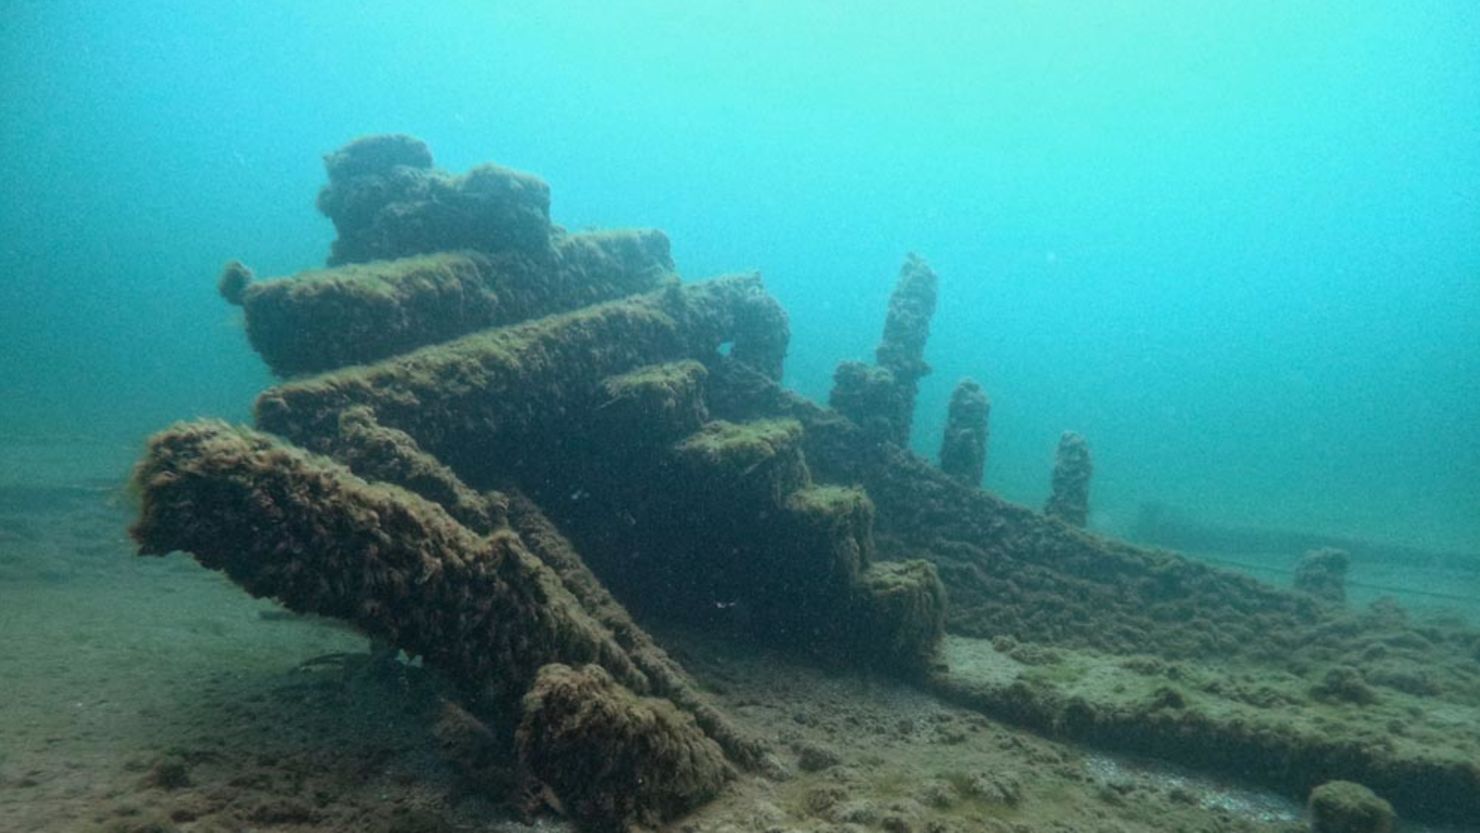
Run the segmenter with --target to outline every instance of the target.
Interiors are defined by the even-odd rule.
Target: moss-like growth
[[[921,559],[894,562],[881,562],[873,565],[862,573],[856,592],[855,640],[863,656],[882,666],[912,674],[924,672],[938,662],[938,648],[945,629],[946,593],[934,565]]]
[[[584,613],[604,629],[642,676],[628,679],[628,685],[645,684],[644,690],[667,698],[692,715],[737,763],[753,767],[766,765],[767,747],[735,726],[704,697],[687,673],[673,661],[629,615],[589,570],[583,560],[534,504],[522,495],[479,494],[464,484],[451,470],[426,453],[405,433],[379,425],[367,407],[353,407],[341,412],[338,435],[323,438],[321,449],[347,465],[358,476],[408,489],[442,507],[459,522],[478,534],[507,533],[512,526],[520,543],[560,580]]]
[[[667,234],[657,229],[621,229],[555,235],[552,241],[554,258],[553,273],[544,285],[506,285],[501,292],[512,307],[528,310],[517,318],[512,316],[496,323],[503,323],[597,303],[648,291],[677,282],[677,275]]]
[[[1363,785],[1346,781],[1331,781],[1315,788],[1311,793],[1308,806],[1312,833],[1390,833],[1396,820],[1392,806]]]
[[[1082,527],[1087,523],[1089,508],[1089,488],[1093,467],[1088,445],[1083,437],[1073,432],[1064,432],[1058,445],[1052,477],[1052,492],[1045,506],[1045,514],[1075,526]]]
[[[906,407],[904,393],[892,372],[888,369],[853,361],[844,361],[836,369],[828,404],[858,425],[869,437],[881,442],[895,442],[898,433],[895,416]]]
[[[731,499],[740,498],[773,506],[781,503],[788,494],[811,482],[800,452],[801,425],[791,420],[766,420],[739,424],[716,420],[708,423],[699,431],[673,446],[674,458],[690,476],[692,487],[714,494],[727,494]]]
[[[1405,813],[1435,821],[1466,822],[1480,813],[1480,767],[1476,763],[1475,708],[1449,703],[1443,713],[1417,715],[1426,703],[1396,700],[1360,709],[1309,701],[1301,678],[1246,665],[1230,666],[1222,656],[1202,662],[1159,663],[1146,657],[1124,659],[1055,647],[1056,661],[1048,665],[1023,653],[1030,643],[989,642],[952,635],[942,648],[952,671],[928,678],[940,694],[998,717],[1093,744],[1184,763],[1205,770],[1237,773],[1294,797],[1305,798],[1311,786],[1336,777],[1369,785]],[[1400,734],[1384,726],[1396,719],[1407,724]]]
[[[954,390],[951,397],[939,456],[941,469],[967,486],[977,487],[981,485],[986,463],[990,402],[980,385],[971,379],[963,379]]]
[[[248,340],[272,369],[280,375],[319,371],[376,360],[491,326],[509,324],[651,290],[674,278],[666,237],[654,230],[559,236],[551,260],[512,253],[489,255],[471,251],[436,253],[315,271],[239,287],[234,300],[245,307]]]
[[[336,151],[325,156],[324,161],[330,180],[345,180],[361,176],[390,174],[399,166],[418,170],[430,170],[433,165],[433,158],[429,148],[423,141],[406,134],[378,134],[355,139]]]
[[[1319,684],[1312,687],[1311,694],[1317,698],[1329,702],[1359,705],[1372,705],[1379,701],[1379,695],[1368,683],[1359,669],[1349,666],[1338,666],[1328,670]]]
[[[890,419],[893,430],[892,441],[903,448],[909,445],[918,381],[932,371],[924,359],[924,351],[937,301],[937,277],[922,258],[910,252],[901,268],[896,288],[891,296],[882,339],[876,351],[876,364],[892,373],[899,391],[897,410]]]
[[[733,774],[719,747],[700,730],[691,717],[662,700],[638,697],[614,680],[603,668],[592,665],[576,668],[554,663],[543,668],[523,704],[523,716],[515,737],[521,762],[528,773],[551,789],[565,811],[589,829],[620,832],[634,825],[654,825],[672,819],[714,796]]]
[[[336,430],[339,411],[356,404],[371,407],[380,423],[409,433],[425,450],[452,464],[465,479],[477,483],[488,467],[522,458],[533,444],[563,443],[572,426],[558,417],[586,412],[601,400],[600,385],[604,379],[646,365],[711,354],[734,334],[738,309],[761,288],[758,276],[742,276],[688,285],[498,329],[480,332],[375,364],[291,382],[264,392],[256,402],[258,426],[305,445]]]
[[[876,367],[871,367],[855,362],[843,362],[837,369],[829,404],[862,427],[873,439],[908,448],[919,379],[932,372],[923,357],[937,300],[937,277],[923,259],[912,253],[906,259],[891,297],[882,338],[876,350]]]
[[[409,136],[373,136],[357,140],[325,158],[329,182],[319,193],[318,208],[332,220],[338,232],[329,260],[330,265],[394,258],[441,251],[472,249],[485,252],[516,251],[541,257],[548,252],[550,232],[548,185],[535,176],[491,165],[478,166],[458,178],[432,168],[432,157],[425,144]]]
[[[404,432],[381,425],[368,407],[356,406],[340,412],[337,433],[321,438],[322,442],[314,449],[328,454],[362,478],[397,485],[439,505],[460,523],[479,534],[487,534],[506,526],[506,503],[488,495],[480,494],[463,483],[451,469],[423,450],[412,437]]]
[[[910,384],[929,373],[931,369],[924,360],[924,351],[929,334],[930,322],[937,304],[938,279],[924,259],[910,252],[901,268],[895,289],[891,296],[882,339],[876,351],[876,360],[879,366],[889,369],[905,384]]]
[[[754,552],[748,556],[751,572],[749,599],[754,629],[764,637],[821,655],[843,653],[865,665],[871,657],[865,652],[853,649],[860,635],[849,615],[860,574],[872,562],[874,507],[859,488],[807,485],[786,495],[781,505],[767,511],[752,532]]]
[[[1346,576],[1350,561],[1348,553],[1343,550],[1332,548],[1320,548],[1306,553],[1301,559],[1295,570],[1294,587],[1326,602],[1342,604],[1346,597]]]
[[[825,558],[818,559],[818,577],[843,586],[849,586],[856,582],[860,572],[873,561],[872,531],[875,515],[873,504],[861,488],[821,485],[798,489],[786,497],[784,505],[788,522],[793,527],[787,530],[787,538],[795,540],[798,549],[808,550],[829,549]]]
[[[224,266],[217,283],[218,293],[230,304],[237,306],[243,306],[245,294],[254,281],[254,272],[239,260],[231,260]]]
[[[274,598],[295,610],[342,618],[449,673],[496,711],[507,715],[523,699],[517,746],[523,765],[552,789],[559,802],[591,827],[615,829],[630,822],[659,822],[712,796],[731,774],[726,750],[740,763],[756,767],[769,761],[764,745],[734,727],[611,598],[535,506],[516,495],[515,530],[502,524],[485,536],[474,535],[433,504],[398,488],[364,482],[347,469],[261,434],[213,422],[182,424],[154,437],[136,473],[143,509],[132,533],[146,555],[186,549],[207,567],[223,571],[253,595]],[[416,449],[370,420],[363,408],[343,414],[346,447],[369,468],[416,482],[424,480]],[[430,490],[455,504],[468,500],[467,489],[443,472],[433,472]],[[586,664],[579,672],[554,663]],[[649,691],[669,699],[638,698]]]
[[[651,365],[608,378],[602,382],[602,393],[605,398],[598,408],[603,425],[615,437],[621,437],[634,444],[645,445],[647,440],[670,441],[698,430],[709,419],[702,392],[707,372],[703,365],[691,359],[679,362]]]
[[[644,690],[648,682],[610,636],[511,531],[480,538],[459,524],[439,507],[401,489],[367,483],[340,465],[282,444],[265,435],[215,422],[183,423],[155,436],[134,475],[142,498],[141,517],[130,531],[144,555],[188,551],[204,566],[221,571],[254,596],[274,598],[292,610],[341,618],[453,675],[475,691],[487,691],[496,703],[509,704],[530,686],[539,667],[550,662],[600,663],[630,685]]]
[[[288,278],[256,283],[243,297],[249,342],[274,372],[284,375],[323,370],[359,363],[456,336],[492,321],[500,301],[493,289],[497,269],[489,258],[470,251],[427,255],[307,272]]]

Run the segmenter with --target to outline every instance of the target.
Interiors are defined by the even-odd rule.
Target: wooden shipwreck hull
[[[423,145],[408,137],[371,137],[329,156],[330,181],[319,201],[340,232],[331,270],[256,284],[239,264],[222,275],[222,295],[243,307],[252,344],[286,380],[258,396],[255,429],[187,422],[157,435],[136,473],[144,508],[133,533],[146,554],[184,550],[252,592],[299,610],[340,617],[462,683],[474,711],[505,730],[527,776],[593,830],[662,823],[714,796],[737,771],[775,772],[767,745],[737,729],[627,612],[734,630],[821,662],[905,676],[956,701],[1037,730],[1234,772],[1297,794],[1335,777],[1364,782],[1416,817],[1480,816],[1480,637],[1463,628],[1416,627],[1392,606],[1359,613],[1164,552],[1113,542],[976,489],[982,459],[952,465],[976,477],[946,474],[905,450],[937,281],[921,259],[907,261],[875,365],[844,364],[832,411],[779,385],[789,332],[785,313],[754,274],[681,284],[661,232],[567,234],[548,223],[548,189],[534,177],[488,166],[456,178],[435,170]],[[1465,731],[1422,716],[1433,703],[1474,718]],[[964,425],[968,455],[985,454],[986,425]]]

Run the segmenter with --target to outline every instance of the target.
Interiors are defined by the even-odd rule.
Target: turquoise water
[[[964,374],[980,379],[995,402],[987,487],[1026,504],[1044,499],[1054,442],[1064,428],[1085,433],[1097,454],[1093,525],[1126,529],[1142,502],[1159,501],[1213,521],[1333,532],[1471,552],[1480,549],[1480,53],[1480,6],[1466,3],[965,3],[907,10],[900,4],[662,3],[458,4],[9,2],[0,21],[0,178],[6,185],[0,220],[0,433],[133,439],[177,417],[214,413],[238,419],[268,379],[212,285],[221,262],[236,256],[269,275],[321,264],[333,230],[312,208],[324,154],[359,134],[399,130],[423,137],[451,171],[488,159],[541,174],[552,183],[555,218],[571,227],[649,225],[667,229],[688,278],[756,266],[793,316],[789,384],[823,398],[837,359],[870,357],[898,264],[907,250],[927,256],[943,284],[913,442],[933,454],[951,385]]]
[[[148,433],[200,414],[247,422],[253,397],[273,381],[215,286],[223,262],[239,257],[265,277],[322,266],[335,230],[314,208],[326,154],[363,135],[400,131],[423,138],[450,172],[491,160],[549,180],[555,220],[572,229],[650,226],[666,230],[686,279],[757,268],[792,317],[786,384],[825,402],[838,360],[871,360],[901,261],[918,251],[940,276],[940,293],[911,440],[918,454],[935,457],[952,387],[968,375],[993,399],[986,489],[1037,508],[1047,495],[1054,448],[1065,429],[1087,436],[1095,457],[1090,529],[1173,547],[1287,588],[1298,553],[1333,543],[1351,552],[1350,611],[1395,591],[1422,624],[1326,656],[1362,663],[1386,698],[1373,713],[1307,693],[1353,677],[1351,667],[1241,666],[1220,654],[1188,673],[1168,659],[1164,678],[1261,709],[1269,727],[1292,713],[1406,753],[1433,739],[1473,742],[1480,644],[1434,610],[1480,618],[1480,4],[1465,2],[800,2],[353,3],[261,0],[6,0],[0,13],[0,635],[0,830],[215,830],[213,816],[294,829],[377,830],[515,828],[465,784],[443,741],[432,672],[366,656],[364,638],[326,620],[297,618],[183,558],[135,559],[124,529],[136,512],[120,485]],[[1302,795],[1276,796],[1231,779],[1056,743],[950,708],[919,689],[788,664],[699,632],[658,633],[723,705],[799,762],[818,738],[839,746],[845,771],[737,788],[708,818],[782,822],[810,816],[796,790],[824,782],[864,800],[938,809],[941,784],[969,785],[967,809],[1026,789],[1023,830],[1084,828],[1087,819],[1176,826],[1161,811],[1252,829],[1294,829]],[[1161,659],[973,639],[951,673],[979,682],[1007,672],[1114,705],[1123,681],[1162,676]],[[178,758],[195,767],[191,791],[149,780]],[[280,803],[308,772],[314,807]],[[1161,507],[1162,528],[1137,526],[1146,506]],[[1181,689],[1159,687],[1156,703],[1183,704]],[[1076,564],[1050,579],[1076,591]]]

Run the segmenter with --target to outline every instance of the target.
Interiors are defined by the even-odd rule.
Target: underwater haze
[[[239,257],[264,276],[321,266],[334,229],[313,207],[324,154],[365,133],[406,132],[426,140],[449,171],[490,159],[549,179],[555,220],[569,227],[653,226],[666,230],[687,279],[757,267],[792,318],[787,384],[825,401],[837,360],[871,358],[901,260],[912,250],[927,258],[942,282],[912,443],[924,456],[936,453],[950,390],[963,375],[980,380],[994,403],[986,488],[1035,507],[1046,497],[1054,446],[1066,428],[1087,436],[1097,459],[1091,526],[1122,532],[1145,503],[1167,504],[1214,523],[1309,530],[1474,553],[1480,546],[1480,4],[1464,2],[607,3],[8,2],[0,16],[0,167],[5,199],[0,216],[0,434],[116,441],[121,475],[144,435],[175,419],[205,414],[240,420],[268,377],[214,286],[222,262]]]

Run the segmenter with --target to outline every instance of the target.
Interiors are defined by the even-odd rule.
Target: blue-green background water
[[[964,374],[981,379],[994,400],[988,487],[1021,502],[1041,502],[1057,435],[1068,427],[1088,435],[1097,455],[1096,524],[1121,529],[1143,501],[1162,501],[1214,520],[1323,530],[1480,551],[1480,42],[1480,5],[1465,2],[989,3],[564,3],[7,2],[0,14],[0,391],[0,434],[117,438],[120,449],[171,419],[209,413],[244,419],[253,394],[269,380],[213,286],[221,262],[239,256],[265,275],[320,265],[333,230],[312,208],[324,154],[359,134],[398,130],[421,136],[451,171],[490,160],[542,174],[553,186],[555,219],[571,227],[652,225],[666,229],[687,277],[757,267],[791,313],[795,334],[788,383],[824,399],[836,360],[871,356],[895,273],[906,250],[924,253],[941,275],[942,293],[916,425],[916,448],[933,454],[949,388]]]

